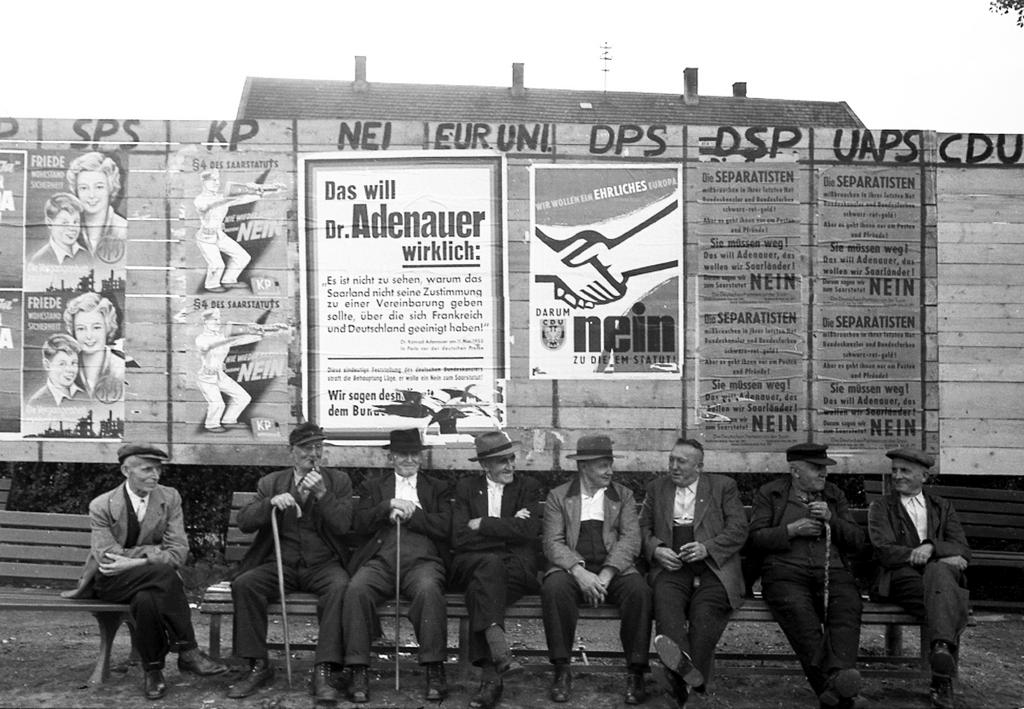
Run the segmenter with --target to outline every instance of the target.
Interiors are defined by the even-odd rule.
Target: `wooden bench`
[[[13,611],[88,612],[96,618],[100,635],[99,654],[89,679],[90,684],[101,684],[109,678],[111,648],[120,625],[127,620],[130,605],[112,603],[91,599],[63,599],[55,588],[74,588],[90,548],[90,523],[88,515],[7,511],[0,511],[0,582],[9,585],[45,586],[47,588],[30,588],[0,592],[0,613]]]
[[[1024,551],[985,549],[995,540],[1016,542],[1024,548],[1024,491],[959,486],[929,485],[925,489],[948,500],[953,504],[971,547],[971,567],[1010,567],[1024,570]],[[883,479],[864,479],[865,494],[869,502],[880,498],[883,494]]]
[[[926,655],[922,645],[921,654],[908,655],[903,652],[902,631],[903,626],[919,626],[919,621],[896,605],[864,602],[862,626],[883,626],[886,631],[886,650],[883,655],[862,656],[858,661],[868,665],[919,663]],[[210,617],[210,655],[221,657],[221,623],[223,616],[234,614],[229,583],[222,582],[206,588],[199,610]],[[237,512],[256,496],[250,492],[234,492],[227,535],[226,558],[231,564],[240,560],[254,535],[242,533],[237,526]],[[468,613],[462,593],[450,593],[446,595],[448,616],[459,621],[459,636],[457,652],[463,669],[468,666]],[[760,663],[771,661],[791,661],[789,667],[775,670],[758,667],[758,671],[779,672],[801,672],[792,654],[718,652],[716,659]],[[743,607],[734,613],[730,623],[774,623],[770,610],[759,597],[748,599]],[[285,598],[289,619],[316,616],[316,596],[305,593],[292,593]],[[541,602],[539,596],[527,596],[508,608],[506,614],[507,619],[526,620],[541,620]],[[618,608],[613,606],[580,606],[579,613],[580,620],[619,620]],[[390,600],[377,608],[381,618],[392,618],[395,613],[394,601]],[[622,656],[620,651],[587,649],[588,656]],[[270,604],[269,611],[271,617],[280,616],[281,604]],[[407,606],[403,601],[398,610],[403,616],[408,612]],[[864,523],[867,513],[861,509],[858,521]],[[907,670],[894,670],[905,675]],[[539,651],[530,654],[545,654]]]

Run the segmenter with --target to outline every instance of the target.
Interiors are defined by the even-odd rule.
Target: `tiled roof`
[[[707,125],[789,125],[813,127],[865,127],[861,121],[845,102],[809,101],[700,95],[697,104],[686,105],[681,94],[589,91],[525,88],[521,96],[514,96],[511,88],[433,84],[363,83],[364,90],[356,90],[356,82],[247,77],[237,118],[266,119],[361,119],[586,123],[653,123]],[[580,108],[585,101],[592,109]]]

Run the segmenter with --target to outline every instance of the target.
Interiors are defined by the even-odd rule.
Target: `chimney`
[[[511,95],[517,97],[521,97],[525,95],[524,78],[524,64],[520,62],[512,63],[512,80]]]
[[[357,92],[366,92],[368,89],[368,84],[366,80],[366,57],[357,55],[355,58],[355,76],[353,84],[353,90]]]
[[[684,68],[684,93],[683,100],[686,105],[695,105],[699,102],[698,91],[698,69],[693,67]]]
[[[745,98],[747,95],[747,82],[733,82],[733,97],[741,98]]]

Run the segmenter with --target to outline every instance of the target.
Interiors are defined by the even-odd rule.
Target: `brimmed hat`
[[[576,453],[567,455],[567,458],[575,460],[590,460],[606,458],[617,458],[621,457],[613,454],[613,441],[606,435],[593,435],[581,437],[578,441],[577,446]]]
[[[321,427],[310,422],[304,422],[295,427],[289,437],[289,446],[301,446],[316,441],[322,441],[326,439],[326,435]]]
[[[143,458],[165,462],[170,458],[169,454],[165,451],[153,445],[144,443],[129,443],[120,446],[117,452],[118,463],[122,463],[129,457],[135,456]]]
[[[390,443],[382,447],[386,450],[402,453],[417,452],[421,451],[430,447],[422,443],[419,429],[402,429],[390,431]]]
[[[932,456],[925,452],[918,449],[908,448],[898,448],[887,451],[885,455],[891,459],[902,459],[919,464],[927,468],[931,468],[934,464],[934,460]]]
[[[836,460],[829,458],[826,454],[827,450],[827,446],[814,443],[802,443],[787,448],[786,453],[786,458],[787,462],[796,461],[805,461],[813,464],[829,466],[837,464]]]
[[[497,457],[503,457],[515,454],[521,445],[520,441],[514,441],[503,431],[494,431],[482,434],[476,437],[475,441],[476,451],[476,456],[468,459],[474,462],[485,459]]]

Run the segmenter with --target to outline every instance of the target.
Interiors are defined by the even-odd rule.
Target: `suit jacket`
[[[271,518],[273,508],[270,502],[274,496],[291,490],[295,469],[289,468],[269,473],[258,480],[256,498],[238,513],[239,530],[245,533],[257,532],[256,537],[232,575],[233,578],[272,559],[274,552]],[[323,468],[321,472],[327,492],[321,499],[309,505],[314,526],[319,536],[344,565],[348,557],[345,536],[351,528],[353,515],[352,488],[351,480],[345,472],[331,468]]]
[[[578,477],[550,491],[547,496],[543,518],[543,548],[548,564],[545,576],[559,569],[568,570],[585,559],[576,551],[581,523],[581,484]],[[634,563],[641,550],[641,541],[638,518],[633,494],[628,488],[613,481],[605,490],[604,503],[603,541],[607,552],[603,565],[612,567],[621,575],[639,573]]]
[[[875,584],[877,594],[884,597],[889,595],[891,578],[894,570],[911,566],[909,559],[911,551],[925,541],[934,545],[934,558],[941,558],[959,555],[970,561],[970,551],[964,532],[953,506],[948,500],[926,491],[924,495],[927,515],[927,539],[919,540],[915,526],[902,504],[899,492],[893,491],[870,504],[868,515],[868,533],[880,568]]]
[[[697,481],[694,509],[694,540],[704,544],[708,552],[707,564],[726,589],[732,608],[738,608],[742,605],[744,588],[739,553],[747,538],[748,522],[735,482],[729,477],[701,474]],[[676,487],[670,476],[663,476],[648,483],[639,521],[643,542],[643,551],[652,568],[650,576],[651,582],[662,570],[661,566],[654,563],[654,552],[660,546],[671,547],[673,538],[673,522]]]
[[[506,485],[502,493],[501,517],[488,517],[487,475],[480,474],[460,480],[456,487],[453,512],[452,533],[452,545],[456,556],[461,552],[509,552],[522,559],[535,572],[537,568],[537,554],[540,549],[540,533],[543,516],[542,488],[538,482],[531,478],[516,474],[512,482]],[[481,517],[480,529],[475,531],[468,528],[468,520]],[[526,508],[531,513],[528,519],[516,519],[516,511]]]
[[[785,476],[761,486],[755,494],[749,527],[750,547],[757,554],[763,556],[765,562],[770,563],[771,554],[786,552],[790,549],[790,539],[782,517],[790,496],[792,484],[792,476]],[[852,518],[846,498],[838,487],[831,483],[826,483],[821,497],[828,503],[831,514],[832,543],[836,546],[847,568],[852,570],[850,556],[857,554],[865,545],[865,536],[863,530]]]
[[[349,572],[354,575],[358,568],[375,555],[394,526],[390,521],[390,500],[395,497],[395,474],[389,471],[366,483],[354,516],[354,533],[369,538],[353,555],[349,565]],[[442,561],[447,567],[449,552],[448,542],[451,531],[451,503],[448,485],[442,481],[430,478],[421,471],[417,475],[417,494],[420,504],[411,517],[402,523],[403,529],[422,534],[434,541]]]
[[[122,546],[127,539],[129,514],[135,514],[125,499],[125,483],[93,499],[89,506],[91,530],[91,549],[76,589],[62,593],[63,597],[74,598],[92,597],[92,584],[97,574],[100,560],[108,552],[132,558],[146,558],[152,563],[163,563],[179,568],[185,563],[189,549],[187,536],[184,529],[180,494],[174,488],[158,485],[150,494],[136,546],[126,549]]]

